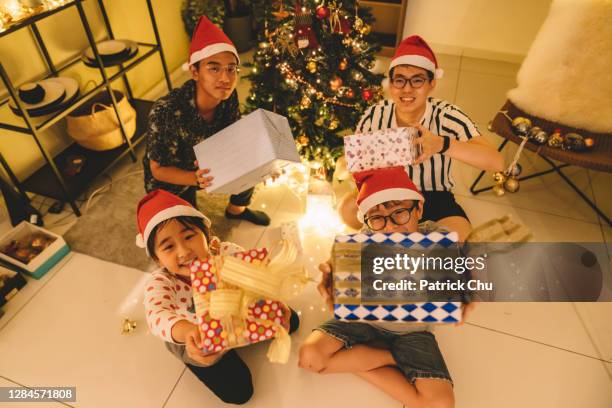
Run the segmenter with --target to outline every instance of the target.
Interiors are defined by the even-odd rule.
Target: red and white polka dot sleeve
[[[171,334],[171,330],[174,324],[181,320],[185,320],[192,321],[185,314],[180,311],[179,303],[176,286],[171,278],[161,273],[153,273],[145,286],[144,304],[147,323],[151,333],[167,342],[176,343],[173,339]]]

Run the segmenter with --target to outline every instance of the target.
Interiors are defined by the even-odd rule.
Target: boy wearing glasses
[[[434,336],[426,324],[374,322],[370,323],[343,322],[332,319],[319,326],[306,340],[300,350],[299,366],[315,373],[353,373],[369,382],[408,407],[434,406],[439,407],[454,407],[454,397],[452,380]],[[357,205],[359,218],[367,227],[366,231],[409,233],[419,231],[423,233],[432,232],[433,223],[419,225],[425,199],[408,176],[403,166],[355,173],[355,177],[358,188]],[[322,279],[318,288],[329,308],[333,310],[331,275],[331,263],[321,263]],[[468,308],[464,308],[464,319]]]
[[[185,65],[190,70],[192,78],[179,88],[173,90],[155,103],[149,115],[149,123],[146,138],[146,153],[143,159],[146,192],[163,189],[178,195],[196,207],[196,192],[198,188],[203,189],[211,185],[214,178],[208,175],[209,169],[199,169],[195,157],[193,146],[238,120],[240,116],[237,93],[235,89],[239,70],[239,55],[230,39],[203,15],[196,26],[191,42],[189,63]],[[243,219],[258,225],[269,225],[270,219],[264,212],[251,210],[247,207],[251,201],[254,189],[252,188],[230,197],[230,201],[226,209],[225,216],[231,219]]]
[[[409,176],[425,198],[423,220],[431,220],[450,230],[458,232],[461,242],[468,234],[471,227],[465,212],[455,200],[452,190],[455,185],[452,176],[452,160],[458,160],[482,170],[501,171],[504,164],[502,155],[486,142],[473,122],[456,106],[446,101],[434,98],[430,96],[443,72],[438,66],[434,53],[425,41],[419,36],[410,36],[403,40],[397,49],[390,65],[389,78],[389,91],[392,101],[386,100],[368,108],[358,123],[356,129],[359,133],[399,127],[417,127],[422,135],[416,141],[421,146],[422,154],[413,166],[406,166]],[[356,228],[360,223],[355,217],[354,195],[347,197],[340,209],[346,224]]]

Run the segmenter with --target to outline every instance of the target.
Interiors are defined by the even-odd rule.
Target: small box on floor
[[[0,238],[0,259],[9,266],[24,272],[37,279],[41,277],[63,258],[70,250],[68,246],[62,237],[45,229],[23,221],[6,234]]]
[[[200,169],[210,168],[209,175],[214,177],[212,184],[207,190],[212,193],[222,193],[237,194],[255,186],[290,162],[300,163],[298,151],[287,119],[280,115],[262,109],[258,109],[193,147]]]
[[[0,306],[2,306],[12,298],[21,289],[25,286],[27,282],[24,277],[20,274],[16,272],[0,266]]]
[[[435,323],[455,323],[461,321],[461,301],[429,301],[407,302],[406,298],[422,298],[424,293],[420,293],[406,284],[402,289],[403,282],[415,281],[423,275],[411,273],[409,264],[403,264],[407,269],[396,276],[396,270],[373,272],[365,259],[377,255],[394,260],[400,252],[404,254],[410,253],[415,259],[434,255],[433,251],[441,251],[447,254],[455,252],[458,235],[454,232],[446,233],[436,232],[425,234],[416,232],[411,234],[393,233],[377,233],[371,234],[361,233],[336,236],[332,252],[333,274],[334,317],[338,320],[361,322],[374,321],[400,323],[414,322]],[[374,279],[380,279],[385,282],[393,282],[400,290],[394,289],[378,292]],[[405,249],[399,252],[396,248]]]
[[[418,129],[410,127],[402,127],[400,128],[392,128],[366,133],[357,134],[344,137],[344,148],[348,171],[352,173],[374,169],[408,165],[412,165],[420,154],[419,146],[414,143],[418,135]]]

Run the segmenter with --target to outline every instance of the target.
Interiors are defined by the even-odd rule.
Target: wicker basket
[[[67,132],[78,144],[88,149],[98,151],[110,150],[121,146],[124,142],[115,111],[112,105],[110,95],[105,91],[101,91],[87,103],[67,116]],[[131,139],[135,135],[136,125],[136,112],[122,92],[113,90],[117,105],[127,137]]]

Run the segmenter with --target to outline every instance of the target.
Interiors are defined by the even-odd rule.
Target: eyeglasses
[[[394,211],[390,214],[386,216],[380,215],[375,215],[364,219],[365,224],[373,231],[379,231],[384,229],[387,224],[387,220],[391,220],[392,223],[398,226],[406,224],[410,221],[411,214],[416,205],[409,208],[400,208]]]
[[[220,65],[214,64],[207,64],[206,67],[207,72],[215,76],[217,76],[221,75],[222,71],[226,71],[229,77],[234,76],[238,73],[240,72],[240,68],[235,64],[228,65],[224,67]]]
[[[393,87],[397,89],[402,89],[409,83],[412,88],[416,89],[420,88],[424,85],[427,80],[428,79],[420,75],[416,75],[408,78],[402,76],[398,76],[391,78],[390,82]]]

